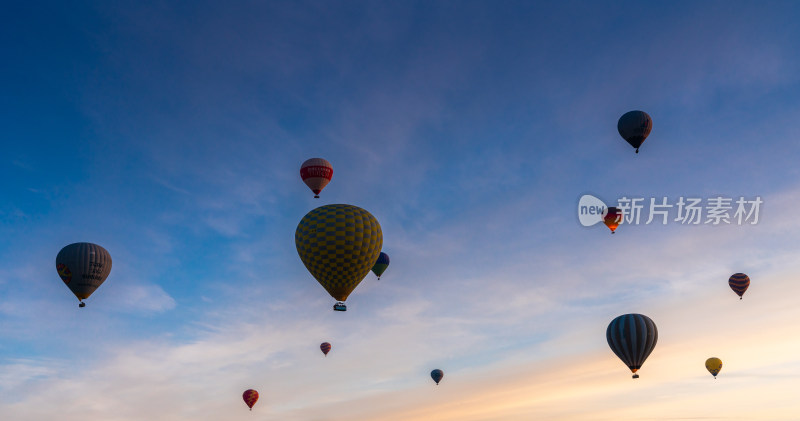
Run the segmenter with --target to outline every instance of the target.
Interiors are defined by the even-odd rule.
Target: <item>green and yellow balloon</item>
[[[370,271],[377,259],[383,244],[381,227],[373,215],[361,208],[345,204],[333,204],[316,208],[304,216],[298,225],[295,235],[295,241],[298,253],[305,266],[314,277],[338,303],[334,306],[335,310],[346,311],[344,302],[356,287]]]
[[[379,281],[381,276],[388,267],[390,262],[389,256],[385,252],[380,252],[379,256],[376,262],[372,268],[372,272],[376,275]]]

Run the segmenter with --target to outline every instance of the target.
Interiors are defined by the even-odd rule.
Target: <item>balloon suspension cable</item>
[[[638,154],[639,153],[639,149],[637,148],[636,147],[635,153]]]

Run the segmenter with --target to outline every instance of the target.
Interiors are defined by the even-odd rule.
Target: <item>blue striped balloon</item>
[[[649,317],[639,314],[627,314],[616,317],[608,326],[606,334],[608,343],[612,350],[626,365],[632,371],[634,379],[640,377],[636,373],[653,350],[657,342],[658,336],[656,325]]]

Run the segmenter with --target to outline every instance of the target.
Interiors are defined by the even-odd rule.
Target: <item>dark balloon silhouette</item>
[[[85,307],[83,300],[88,298],[107,278],[112,268],[112,260],[107,250],[96,244],[82,242],[68,245],[61,249],[56,258],[56,268],[61,279],[79,300],[79,307]]]
[[[436,382],[437,386],[439,383],[443,378],[443,371],[439,369],[433,369],[431,373],[431,378]]]
[[[639,314],[626,314],[617,317],[608,326],[606,335],[608,343],[614,353],[626,364],[633,374],[634,380],[640,376],[636,373],[655,347],[658,337],[656,325],[649,317]]]
[[[618,122],[618,129],[619,133],[630,145],[636,149],[637,155],[640,147],[652,130],[652,119],[646,112],[637,110],[628,112],[621,116]]]

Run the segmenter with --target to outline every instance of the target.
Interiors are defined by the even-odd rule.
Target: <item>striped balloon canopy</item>
[[[302,261],[310,273],[326,290],[336,300],[343,302],[370,271],[379,255],[383,242],[381,227],[373,215],[361,208],[346,204],[333,204],[318,207],[304,216],[297,227],[295,235],[296,248]]]
[[[106,249],[96,244],[84,242],[69,244],[61,249],[56,258],[56,268],[60,278],[79,300],[81,308],[86,305],[82,301],[88,298],[109,276],[112,266],[111,256]]]
[[[729,285],[732,290],[742,299],[744,294],[748,288],[750,284],[750,278],[746,274],[742,273],[734,273],[729,279]]]
[[[641,314],[625,314],[615,318],[608,326],[606,334],[607,341],[612,350],[632,372],[634,379],[639,377],[637,372],[655,347],[658,337],[656,325],[649,317]]]
[[[259,395],[257,391],[253,389],[247,389],[243,394],[243,399],[246,404],[250,409],[252,412],[252,409],[255,404],[259,398]]]
[[[326,357],[332,348],[331,344],[327,342],[323,342],[320,346],[320,349]]]

